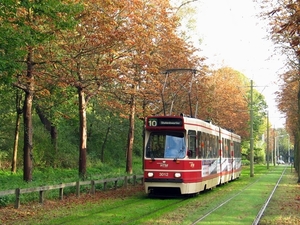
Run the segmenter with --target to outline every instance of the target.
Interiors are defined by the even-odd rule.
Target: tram
[[[241,137],[233,132],[221,128],[210,123],[196,118],[192,118],[183,115],[179,116],[150,116],[145,118],[144,167],[144,176],[145,192],[150,195],[154,195],[163,193],[190,194],[196,194],[200,192],[217,186],[223,184],[240,177],[241,173]]]

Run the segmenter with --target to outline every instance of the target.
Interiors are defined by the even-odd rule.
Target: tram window
[[[204,133],[200,132],[198,132],[198,155],[197,153],[198,157],[199,158],[203,158],[204,154],[204,139],[203,141],[204,137]]]
[[[188,132],[188,157],[191,158],[196,158],[196,131],[190,130]]]
[[[166,137],[164,134],[158,133],[151,133],[151,134],[146,147],[146,157],[153,158],[162,158],[164,155],[164,149]]]
[[[203,139],[204,145],[203,150],[204,148],[203,155],[204,153],[203,157],[205,158],[208,158],[209,156],[210,145],[209,140],[209,134],[205,133],[203,133]]]
[[[207,153],[206,158],[212,158],[213,156],[213,144],[212,135],[208,135],[209,141],[208,140]]]
[[[224,158],[230,158],[231,153],[230,144],[230,140],[223,138],[222,141],[222,154]]]
[[[207,153],[207,157],[205,158],[214,158],[218,156],[218,149],[217,140],[217,136],[210,134],[209,137],[209,145]]]
[[[219,137],[217,136],[215,136],[215,142],[216,156],[219,157],[220,151],[219,153],[220,148],[219,143]]]
[[[171,134],[173,135],[166,135],[165,151],[164,156],[166,158],[171,158],[175,159],[180,158],[184,158],[186,154],[186,148],[185,141],[183,135],[177,135]]]
[[[153,158],[153,159],[158,158],[184,158],[186,154],[186,147],[184,135],[183,133],[171,132],[155,132],[151,133],[148,141],[146,147],[146,157]]]
[[[232,153],[234,152],[232,152],[233,150],[231,146],[231,140],[228,140],[228,149],[229,149],[228,153],[229,153],[228,157],[233,157]]]
[[[227,155],[225,148],[225,140],[226,139],[222,138],[222,148],[221,146],[222,152],[222,157],[226,158],[227,157],[226,153]]]
[[[204,158],[208,158],[209,156],[209,146],[210,148],[209,143],[209,134],[204,134]]]
[[[234,154],[235,158],[237,158],[241,157],[240,144],[241,143],[235,142],[234,143]]]

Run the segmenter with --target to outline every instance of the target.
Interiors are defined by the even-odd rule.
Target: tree
[[[249,82],[244,75],[230,68],[225,67],[212,72],[211,76],[207,77],[207,83],[203,86],[208,85],[204,90],[206,90],[205,97],[201,103],[199,109],[199,113],[203,119],[207,120],[211,120],[213,123],[225,128],[233,130],[240,135],[244,137],[248,137],[249,125],[248,123],[249,119],[249,115],[247,97],[247,93],[249,89]],[[200,90],[203,91],[202,87]]]
[[[126,38],[122,47],[120,56],[115,62],[119,68],[117,72],[118,75],[109,91],[115,96],[116,102],[122,109],[124,117],[128,116],[129,122],[129,126],[126,163],[126,173],[132,173],[132,153],[134,138],[134,127],[136,115],[146,115],[155,111],[155,110],[150,111],[148,106],[156,102],[159,96],[163,78],[161,73],[167,68],[185,67],[193,65],[191,54],[193,50],[189,49],[184,41],[176,36],[177,20],[170,11],[170,6],[168,1],[148,0],[141,0],[131,4],[127,9],[126,27],[127,29]]]
[[[60,50],[60,55],[56,61],[61,63],[54,62],[55,72],[56,78],[59,82],[76,89],[78,98],[79,132],[80,137],[79,152],[79,176],[84,179],[86,177],[87,145],[87,113],[89,102],[91,99],[108,88],[115,78],[118,68],[114,61],[119,57],[121,46],[127,34],[128,29],[125,25],[127,14],[126,9],[130,2],[112,1],[105,1],[90,1],[85,3],[85,10],[81,15],[79,24],[74,31],[60,32],[60,40],[52,47]]]
[[[4,31],[1,36],[5,41],[2,47],[2,55],[5,63],[1,63],[2,69],[7,76],[15,75],[15,80],[14,85],[24,91],[23,117],[24,123],[24,148],[23,146],[24,158],[23,179],[26,181],[32,181],[32,159],[33,155],[32,126],[32,111],[34,95],[36,91],[38,80],[40,66],[46,63],[38,52],[49,42],[55,38],[57,30],[71,28],[75,23],[75,15],[80,9],[79,5],[64,1],[54,0],[50,0],[42,4],[38,1],[23,0],[25,1],[0,1],[1,15],[1,31]],[[2,67],[6,63],[10,66]]]
[[[287,131],[293,139],[290,140],[293,140],[296,136],[297,138],[298,127],[298,123],[294,121],[298,121],[297,113],[298,109],[297,100],[297,94],[299,89],[298,84],[299,86],[299,82],[297,82],[298,71],[296,70],[291,70],[281,75],[280,78],[282,80],[282,84],[279,91],[276,92],[278,105],[280,111],[284,113],[286,116],[286,129]],[[297,170],[298,172],[299,166],[298,168],[299,164],[298,162],[299,158],[295,156],[294,161],[294,166]],[[296,147],[295,145],[295,149],[299,149]],[[297,142],[294,143],[297,144]]]
[[[21,103],[22,99],[22,95],[18,89],[16,91],[16,120],[14,140],[13,154],[11,167],[11,171],[12,173],[16,173],[17,169],[17,161],[18,145],[19,141],[20,125],[22,110]]]
[[[269,0],[262,0],[258,1],[265,10],[262,16],[270,21],[270,35],[275,44],[281,47],[283,54],[287,55],[290,61],[289,64],[292,68],[291,70],[297,71],[297,75],[294,81],[298,83],[297,98],[297,131],[294,135],[295,141],[295,162],[297,162],[295,166],[298,173],[298,182],[300,182],[300,116],[300,84],[299,86],[300,78],[300,26],[299,22],[300,12],[300,1],[298,0],[289,1],[279,0],[275,1]]]

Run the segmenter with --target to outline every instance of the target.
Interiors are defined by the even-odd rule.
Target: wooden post
[[[20,207],[20,188],[17,188],[15,191],[16,198],[15,203],[15,204],[14,208],[17,209]]]
[[[137,182],[136,179],[136,175],[133,175],[133,184],[135,187]]]
[[[127,188],[128,184],[128,179],[126,175],[124,178],[124,187]]]
[[[114,190],[115,189],[116,191],[117,187],[117,184],[118,180],[115,180]]]
[[[78,180],[76,183],[76,196],[79,197],[80,195],[80,183]]]
[[[59,199],[62,200],[63,200],[63,188],[59,188]]]
[[[141,183],[143,186],[144,182],[144,177],[142,177],[141,179]]]
[[[39,192],[39,203],[42,204],[44,199],[44,192],[45,191],[41,190]]]
[[[104,182],[103,186],[103,190],[107,190],[106,189],[107,182]]]
[[[91,194],[95,194],[95,182],[93,179],[91,182]]]

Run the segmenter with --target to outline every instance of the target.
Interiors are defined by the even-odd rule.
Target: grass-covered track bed
[[[133,186],[116,190],[101,191],[97,191],[95,196],[87,194],[82,195],[78,198],[72,195],[61,201],[46,201],[43,206],[37,203],[21,207],[20,211],[16,211],[9,207],[0,210],[0,218],[5,217],[6,224],[74,224],[74,220],[78,224],[158,224],[192,224],[196,219],[205,214],[214,207],[230,197],[245,189],[235,200],[235,206],[229,205],[229,207],[216,212],[212,218],[208,217],[199,224],[251,224],[260,208],[267,198],[284,168],[283,166],[271,167],[268,171],[265,166],[261,166],[255,165],[255,177],[249,177],[249,168],[245,167],[240,179],[218,187],[210,191],[204,192],[197,196],[183,201],[179,199],[150,199],[144,192],[142,185]],[[299,207],[299,187],[296,183],[297,180],[295,172],[287,169],[279,186],[276,190],[274,197],[269,204],[260,224],[290,224],[288,225],[300,224]]]

